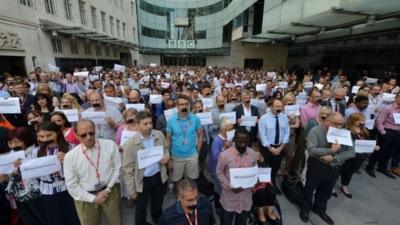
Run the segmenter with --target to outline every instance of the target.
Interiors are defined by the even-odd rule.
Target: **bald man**
[[[346,96],[346,92],[344,88],[337,88],[333,90],[331,99],[323,101],[321,104],[321,106],[327,106],[331,108],[333,112],[338,112],[342,115],[344,116],[345,114],[346,107],[346,103],[344,99],[344,96]]]
[[[311,209],[327,223],[333,225],[334,223],[332,219],[326,214],[327,207],[327,203],[331,195],[332,191],[340,173],[341,167],[346,160],[354,157],[355,155],[354,148],[336,143],[328,143],[327,138],[327,133],[330,127],[341,129],[344,125],[344,118],[339,112],[333,112],[328,115],[323,125],[318,125],[310,130],[307,140],[307,150],[310,156],[308,160],[307,168],[306,181],[303,194],[304,200],[303,205],[301,208],[300,217],[303,222],[307,223],[309,219],[309,212]]]
[[[101,138],[113,140],[115,139],[115,133],[119,126],[123,121],[123,117],[119,110],[115,107],[110,105],[105,105],[104,98],[102,94],[98,92],[94,92],[89,95],[89,100],[92,106],[83,112],[105,112],[105,123],[99,123],[95,124],[96,130],[96,137]]]

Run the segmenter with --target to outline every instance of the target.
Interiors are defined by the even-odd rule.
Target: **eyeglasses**
[[[81,138],[83,138],[81,139],[88,137],[86,136],[91,136],[92,137],[96,134],[93,132],[87,132],[89,133],[85,133],[78,136]]]

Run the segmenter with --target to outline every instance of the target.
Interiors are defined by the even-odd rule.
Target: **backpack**
[[[292,176],[294,177],[286,177],[283,181],[281,185],[281,187],[282,191],[289,201],[301,207],[303,203],[303,191],[304,187],[302,182],[301,179],[296,176]]]

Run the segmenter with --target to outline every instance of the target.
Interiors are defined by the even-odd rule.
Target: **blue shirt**
[[[197,136],[197,130],[201,128],[201,123],[199,118],[195,115],[190,113],[186,118],[179,118],[178,113],[172,115],[167,122],[166,132],[171,134],[172,144],[171,151],[172,155],[179,158],[185,158],[190,157],[196,154]]]
[[[258,126],[259,130],[259,137],[263,146],[268,147],[275,142],[276,120],[275,115],[271,113],[273,112],[269,112],[265,114],[260,118]],[[278,116],[279,124],[279,144],[285,144],[289,142],[290,133],[290,129],[288,117],[284,114],[279,112]]]
[[[214,175],[216,174],[216,169],[218,158],[220,153],[224,151],[224,145],[226,140],[222,139],[223,138],[219,135],[217,135],[213,140],[211,147],[211,154],[209,158],[209,165],[210,173]]]
[[[2,90],[0,90],[0,97],[5,97],[3,98],[9,97],[10,97],[10,96],[9,92]]]

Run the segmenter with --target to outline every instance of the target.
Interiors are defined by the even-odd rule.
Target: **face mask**
[[[204,111],[201,109],[197,112],[202,113]]]
[[[277,115],[278,114],[282,112],[281,111],[283,110],[280,109],[276,110]]]
[[[188,206],[186,207],[190,210],[194,210],[197,209],[197,204],[195,204],[193,205]]]
[[[288,105],[295,105],[293,103],[289,103]]]
[[[130,104],[137,104],[139,102],[135,101],[129,101]]]
[[[250,104],[250,101],[246,101],[245,104]]]
[[[38,123],[38,121],[34,121],[36,120],[29,122],[28,123],[29,125],[36,126]]]
[[[188,109],[186,108],[184,108],[180,111],[183,113],[187,113],[188,111]]]
[[[12,151],[19,151],[24,149],[20,146],[18,146],[14,148],[13,147]]]
[[[92,107],[97,108],[101,107],[100,106],[100,104],[98,103],[94,104],[92,104]]]
[[[340,98],[335,98],[335,101],[339,102],[343,99]]]
[[[322,102],[322,99],[318,99],[317,102],[319,104],[323,103]]]
[[[224,105],[220,105],[217,107],[222,108],[224,107]]]
[[[39,145],[43,147],[45,147],[54,142],[51,140],[47,140],[49,141],[43,141],[45,142],[39,141]]]
[[[131,119],[127,120],[127,122],[128,124],[133,123],[134,123],[134,119]]]
[[[70,108],[70,106],[68,105],[64,105],[61,107],[66,108]]]

